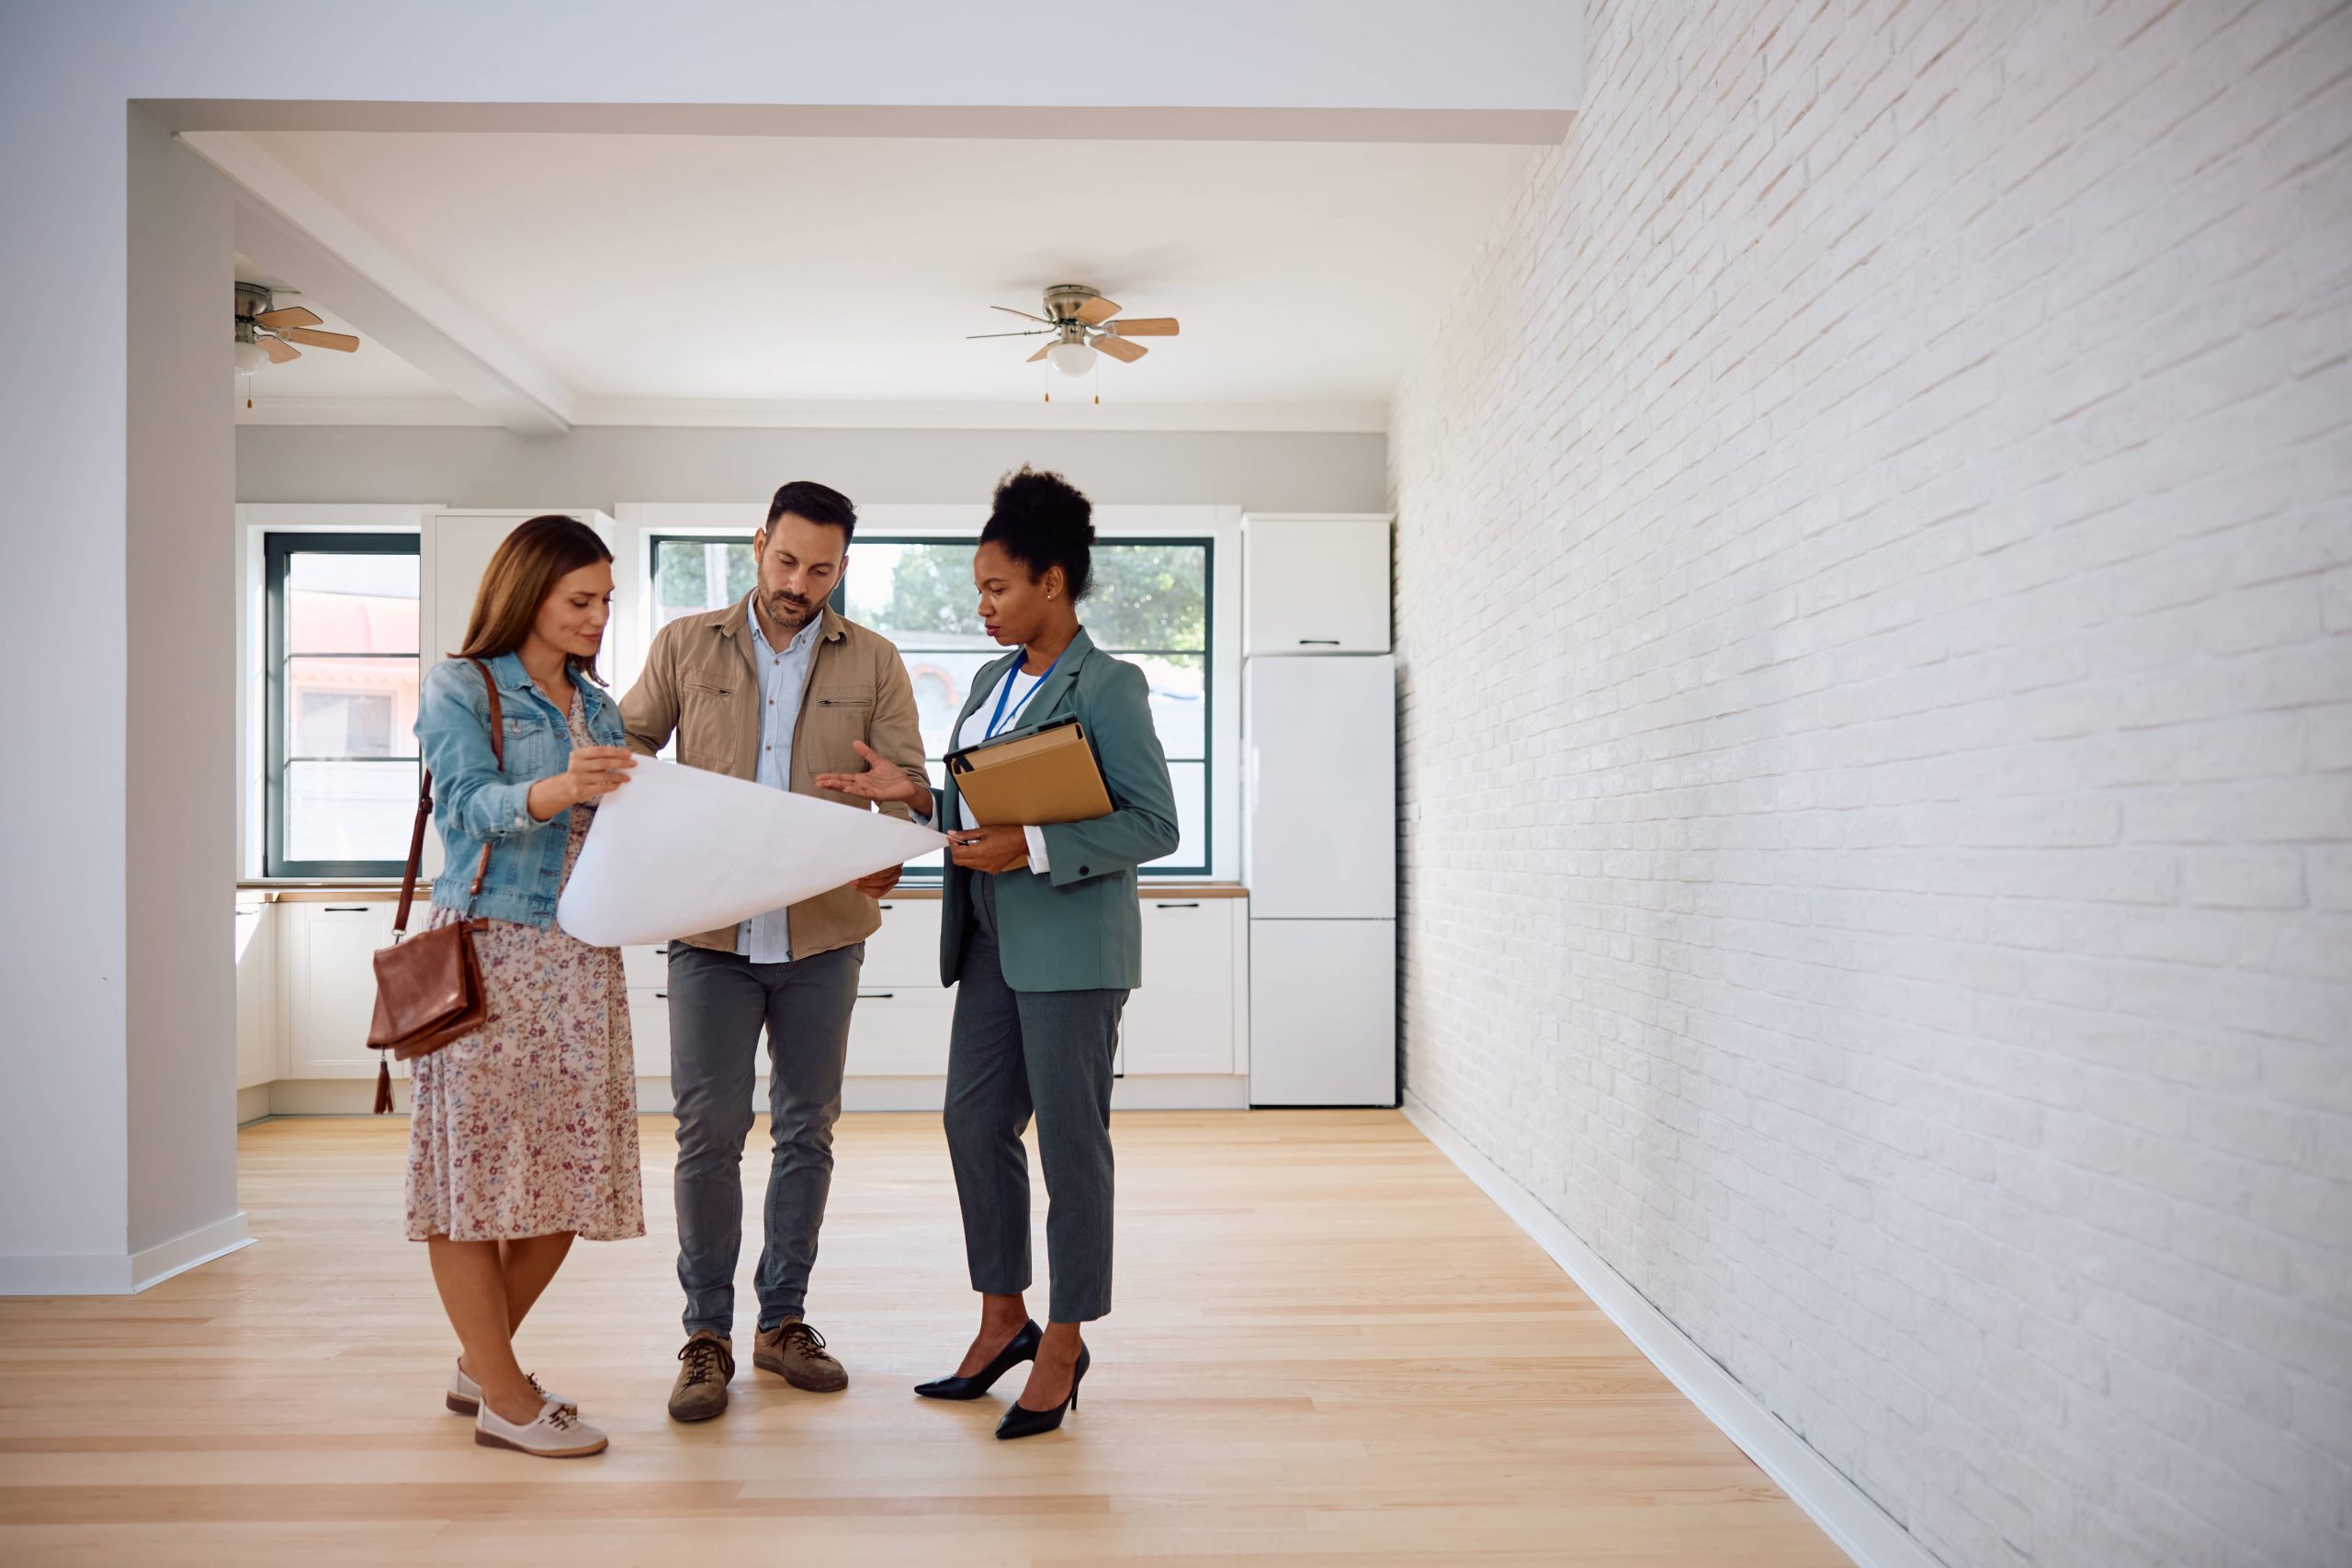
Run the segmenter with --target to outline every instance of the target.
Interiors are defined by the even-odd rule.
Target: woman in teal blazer
[[[981,618],[993,639],[1019,649],[982,669],[958,717],[951,750],[1068,715],[1078,717],[1091,745],[1114,807],[1106,817],[1048,826],[973,825],[962,814],[952,774],[938,794],[937,818],[952,842],[943,919],[942,983],[957,987],[944,1116],[962,1213],[971,1282],[983,1298],[980,1327],[956,1375],[918,1387],[929,1398],[976,1399],[1016,1363],[1034,1362],[1025,1391],[998,1426],[999,1438],[1020,1438],[1059,1427],[1091,1360],[1080,1327],[1110,1310],[1114,1168],[1108,1120],[1119,1021],[1127,994],[1142,982],[1137,867],[1178,848],[1177,809],[1142,671],[1095,649],[1076,611],[1090,587],[1091,505],[1059,477],[1023,469],[1001,484],[973,565]],[[1020,1135],[1035,1111],[1049,1198],[1050,1328],[1039,1329],[1023,1296],[1031,1282],[1028,1165]],[[868,773],[819,778],[819,787],[925,807],[921,786],[870,756]]]

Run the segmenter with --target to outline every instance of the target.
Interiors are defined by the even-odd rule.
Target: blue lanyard
[[[984,736],[984,740],[993,740],[1007,721],[1006,707],[1012,688],[1021,673],[1018,660],[1007,672],[1001,686],[995,709]],[[1066,645],[1032,688],[1029,696],[1033,697],[1057,667],[1059,660],[1069,651]],[[1015,708],[1012,716],[1017,717],[1021,710]]]

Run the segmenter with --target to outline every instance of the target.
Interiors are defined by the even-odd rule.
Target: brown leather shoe
[[[823,1337],[799,1318],[788,1318],[773,1330],[760,1330],[755,1338],[754,1367],[776,1373],[793,1386],[805,1391],[828,1393],[843,1391],[849,1382],[845,1369],[826,1350]]]
[[[671,1417],[681,1422],[695,1422],[710,1419],[723,1413],[729,1403],[728,1384],[736,1367],[729,1342],[714,1331],[701,1330],[693,1335],[678,1355],[681,1366],[666,1407]]]

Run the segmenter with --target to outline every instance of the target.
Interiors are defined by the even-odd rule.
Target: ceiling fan
[[[1129,340],[1141,337],[1178,335],[1180,325],[1174,317],[1116,319],[1123,308],[1091,287],[1064,283],[1044,290],[1042,316],[1003,306],[989,307],[1039,323],[1034,328],[998,333],[968,334],[972,338],[1050,335],[1055,339],[1029,357],[1032,364],[1044,359],[1067,377],[1080,377],[1095,367],[1097,352],[1131,364],[1149,352],[1143,344]]]
[[[323,320],[312,310],[300,305],[278,308],[272,288],[242,281],[235,283],[235,357],[238,371],[249,375],[266,364],[283,364],[301,356],[297,344],[345,353],[357,351],[361,339],[353,335],[320,330]]]

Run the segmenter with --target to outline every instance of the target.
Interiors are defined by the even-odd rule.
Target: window
[[[1148,678],[1155,727],[1168,756],[1182,840],[1174,854],[1144,869],[1148,874],[1204,875],[1208,873],[1212,723],[1208,664],[1212,626],[1213,543],[1206,538],[1098,538],[1093,548],[1094,588],[1082,609],[1082,620],[1099,648],[1139,665]],[[954,723],[979,668],[1004,652],[978,628],[970,568],[976,540],[859,536],[832,608],[897,644],[913,686],[927,759],[937,779]],[[741,536],[657,536],[651,540],[656,625],[740,601],[754,579],[751,543]],[[910,864],[910,872],[937,874],[935,856]]]
[[[274,876],[397,875],[403,867],[420,780],[413,732],[420,676],[418,539],[414,535],[273,533],[266,536],[266,637],[265,873]]]

